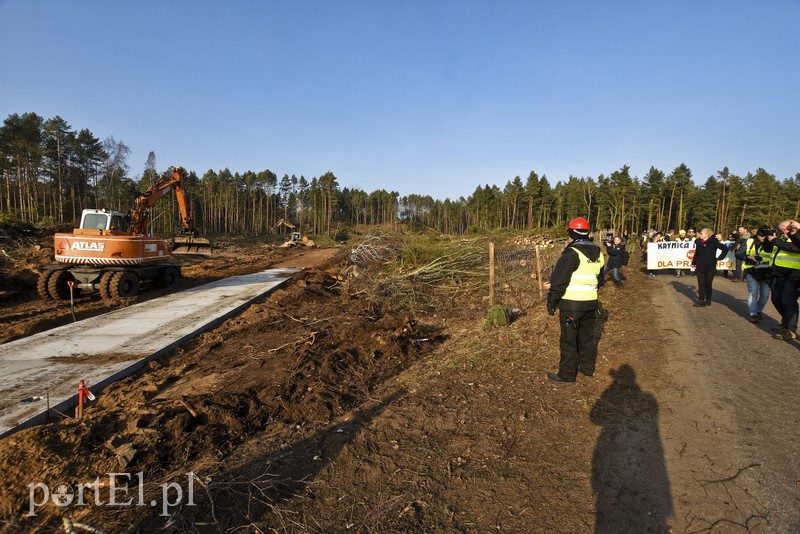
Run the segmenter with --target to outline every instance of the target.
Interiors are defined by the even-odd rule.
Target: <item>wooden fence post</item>
[[[538,288],[540,300],[543,298],[543,281],[542,279],[543,275],[541,262],[540,251],[540,246],[536,245],[535,249],[536,253],[536,262],[537,274]]]
[[[494,305],[495,301],[495,246],[493,242],[489,242],[489,304],[490,306]]]

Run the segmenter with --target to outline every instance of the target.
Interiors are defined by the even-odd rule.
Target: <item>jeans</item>
[[[608,272],[611,271],[614,280],[617,286],[622,286],[622,282],[620,272],[620,267],[617,266],[611,267],[609,265],[605,265],[604,268],[604,275],[603,273],[604,278],[607,277]]]
[[[750,315],[756,315],[762,312],[764,308],[770,299],[770,288],[767,280],[757,280],[752,276],[746,273],[745,278],[747,284],[748,294],[748,305]]]

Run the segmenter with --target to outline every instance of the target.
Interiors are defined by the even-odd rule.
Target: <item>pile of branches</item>
[[[448,254],[440,256],[425,264],[402,273],[402,277],[416,284],[448,290],[455,289],[475,288],[486,285],[488,277],[489,267],[488,249],[483,242],[474,241],[463,241],[455,245],[455,249]]]
[[[351,263],[360,267],[367,267],[370,265],[383,265],[398,259],[402,252],[402,244],[395,238],[389,236],[375,235],[367,235],[364,240],[351,250],[349,257]]]
[[[435,308],[445,301],[451,303],[459,297],[488,287],[488,244],[479,239],[436,244],[437,248],[443,248],[433,258],[423,263],[416,261],[416,257],[408,244],[403,244],[393,238],[373,236],[354,248],[350,255],[350,261],[361,269],[358,278],[351,281],[347,291],[367,294],[377,307],[387,312],[391,311],[414,312]]]

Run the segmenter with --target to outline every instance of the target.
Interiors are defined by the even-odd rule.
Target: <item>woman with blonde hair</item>
[[[696,273],[698,281],[698,302],[692,306],[699,307],[710,306],[711,300],[713,280],[717,269],[717,262],[725,257],[729,250],[727,246],[720,242],[711,229],[707,228],[703,228],[695,242],[696,247],[691,262],[691,269]],[[721,251],[720,255],[716,251]]]

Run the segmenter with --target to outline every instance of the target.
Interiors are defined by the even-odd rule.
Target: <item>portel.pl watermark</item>
[[[133,473],[107,473],[105,477],[97,477],[93,482],[76,484],[58,483],[52,488],[47,484],[39,482],[28,485],[29,504],[27,517],[37,516],[36,510],[51,501],[56,506],[64,508],[74,506],[102,506],[117,507],[144,506],[155,507],[159,506],[159,500],[155,499],[145,501],[143,472]],[[171,508],[181,505],[186,506],[194,506],[194,488],[195,474],[190,472],[186,474],[185,486],[178,482],[173,482],[160,484],[161,494],[160,504],[161,508],[160,516],[169,516]]]

